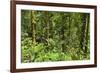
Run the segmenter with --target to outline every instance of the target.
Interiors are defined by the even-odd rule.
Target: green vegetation
[[[21,13],[21,60],[23,63],[34,62],[40,62],[57,61],[62,61],[79,60],[86,60],[90,59],[90,38],[89,23],[90,15],[89,13],[85,13],[67,12],[63,12],[45,11],[38,11],[26,10],[22,10]]]

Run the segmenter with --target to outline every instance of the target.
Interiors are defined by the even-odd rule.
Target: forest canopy
[[[34,62],[41,62],[58,61],[62,61],[79,60],[86,60],[90,59],[90,25],[90,15],[89,13],[71,12],[65,12],[49,11],[25,10],[21,10],[21,62],[25,63]]]

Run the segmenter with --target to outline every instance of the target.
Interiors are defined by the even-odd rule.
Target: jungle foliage
[[[34,62],[40,62],[57,61],[62,61],[79,60],[85,60],[90,59],[90,31],[89,24],[90,14],[88,13],[70,12],[64,12],[46,11],[41,11],[25,10],[21,10],[21,60],[23,63]]]

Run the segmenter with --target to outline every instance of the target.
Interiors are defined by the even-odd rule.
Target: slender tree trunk
[[[85,46],[85,38],[86,26],[86,14],[82,14],[82,25],[83,23],[82,27],[81,38],[80,42],[80,46],[84,53],[85,51],[84,52]]]
[[[36,30],[35,26],[36,28],[35,19],[35,15],[34,11],[31,11],[31,19],[32,31],[32,40],[33,44],[37,41],[35,39],[36,35],[35,37],[36,31],[34,30]]]
[[[85,49],[85,53],[87,53],[88,45],[88,37],[89,33],[88,35],[89,31],[89,15],[87,13],[86,24],[86,38]]]
[[[49,38],[49,12],[47,11],[45,11],[46,19],[45,18],[46,24],[46,32],[47,34],[46,35],[48,40]]]
[[[62,38],[61,36],[62,42],[62,52],[65,52],[65,42],[64,44],[65,38],[65,34],[64,36],[65,32],[65,26],[66,16],[65,18],[64,14],[62,14],[62,18],[61,22],[62,20],[61,25],[62,23],[61,30],[61,34]]]
[[[71,46],[71,33],[70,35],[71,31],[70,33],[71,27],[71,15],[69,13],[69,35],[68,33],[69,40],[68,41],[70,49],[71,48],[70,44]]]

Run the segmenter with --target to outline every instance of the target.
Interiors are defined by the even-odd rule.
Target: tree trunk
[[[86,14],[82,14],[82,24],[83,24],[81,28],[82,28],[82,29],[81,35],[80,46],[84,53],[85,45],[85,38],[86,26]]]
[[[89,31],[89,15],[87,13],[86,24],[86,39],[85,48],[85,52],[87,55],[88,43],[88,37],[89,33],[88,35]]]
[[[62,52],[65,52],[65,41],[64,43],[65,39],[65,34],[64,36],[65,32],[65,26],[66,16],[65,18],[64,14],[62,14],[61,25],[62,23],[61,28],[61,33],[62,45]]]
[[[68,34],[69,32],[68,37],[69,37],[68,44],[70,48],[71,48],[70,44],[71,46],[71,33],[70,35],[71,31],[70,33],[71,27],[71,15],[69,13],[69,26],[68,30],[69,28]]]
[[[45,17],[46,25],[46,32],[47,34],[46,35],[48,40],[49,38],[49,12],[47,11],[45,11],[46,19]]]
[[[35,12],[33,11],[31,11],[31,19],[32,31],[32,39],[33,45],[36,41],[35,39],[36,35],[35,37],[36,31],[35,33],[36,28],[35,17]]]

